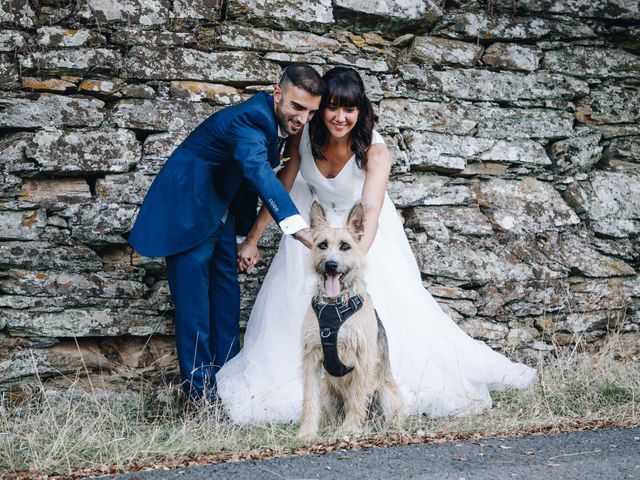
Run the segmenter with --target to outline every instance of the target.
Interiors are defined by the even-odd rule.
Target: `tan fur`
[[[302,359],[304,386],[299,436],[308,440],[316,436],[322,420],[337,422],[343,419],[341,429],[346,433],[358,431],[369,414],[380,414],[385,420],[399,426],[402,420],[403,404],[399,390],[391,372],[385,331],[378,332],[378,325],[371,298],[365,291],[363,277],[365,266],[365,257],[357,243],[362,238],[364,211],[362,203],[358,202],[352,210],[344,228],[335,229],[328,226],[322,208],[314,201],[310,214],[314,247],[311,253],[311,261],[318,278],[318,295],[322,294],[324,286],[324,265],[329,259],[338,263],[338,271],[342,274],[341,285],[343,292],[353,288],[364,300],[364,306],[344,322],[338,333],[338,351],[340,360],[347,366],[355,368],[343,377],[333,377],[326,372],[322,364],[323,356],[317,318],[311,306],[303,320],[302,331],[303,359]],[[317,247],[326,241],[326,249]]]

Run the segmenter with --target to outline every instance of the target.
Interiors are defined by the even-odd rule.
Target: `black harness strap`
[[[312,300],[312,306],[319,323],[321,342],[324,357],[323,364],[326,371],[331,375],[337,377],[341,377],[352,371],[354,367],[347,367],[339,359],[337,348],[337,338],[339,329],[346,320],[363,306],[363,300],[361,296],[354,296],[349,298],[346,302],[332,304],[320,303],[316,297]]]

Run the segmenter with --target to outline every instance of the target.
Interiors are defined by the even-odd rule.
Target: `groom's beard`
[[[281,107],[279,103],[276,103],[275,108],[275,114],[279,125],[281,129],[290,135],[295,135],[304,125],[298,120],[297,115],[288,115]]]

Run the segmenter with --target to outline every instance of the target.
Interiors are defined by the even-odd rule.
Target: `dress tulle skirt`
[[[386,196],[380,216],[378,233],[367,257],[367,271],[365,277],[368,291],[387,332],[393,374],[403,394],[408,414],[423,413],[430,416],[457,415],[478,412],[491,406],[490,390],[529,387],[535,380],[535,370],[522,364],[512,362],[480,341],[475,340],[462,331],[424,288],[418,268],[399,217],[390,199]],[[284,235],[253,307],[241,352],[221,369],[217,376],[218,392],[231,419],[237,423],[298,420],[302,401],[300,330],[303,318],[311,301],[314,283],[307,266],[308,249],[290,237]],[[309,212],[312,196],[307,184],[299,176],[290,194],[304,217]],[[324,203],[333,225],[342,226],[350,208],[335,209]]]

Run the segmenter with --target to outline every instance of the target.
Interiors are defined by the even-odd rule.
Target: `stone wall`
[[[282,67],[293,61],[310,62],[323,72],[335,65],[353,65],[363,74],[395,165],[388,189],[403,219],[427,287],[464,330],[500,349],[518,349],[530,357],[581,341],[594,350],[610,331],[622,331],[628,358],[637,360],[640,318],[640,13],[637,0],[536,0],[450,1],[238,0],[217,9],[218,0],[1,0],[0,7],[0,384],[3,389],[30,384],[37,377],[64,382],[79,372],[88,373],[94,385],[172,379],[176,372],[171,306],[161,260],[140,257],[126,245],[126,237],[146,189],[174,147],[201,121],[218,109],[241,101],[277,81]],[[242,276],[244,322],[268,265],[266,260],[256,275]],[[273,228],[262,241],[267,260],[273,256],[280,235]]]

